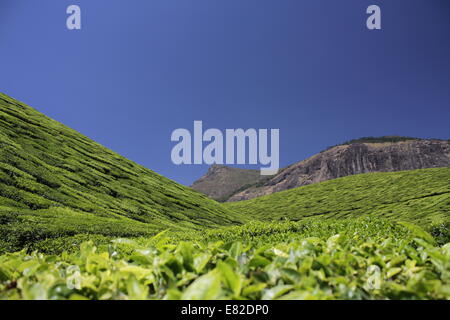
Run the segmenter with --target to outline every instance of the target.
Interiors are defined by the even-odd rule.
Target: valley
[[[409,139],[379,144],[365,140],[331,148],[313,158],[284,169],[275,177],[260,179],[259,172],[234,170],[216,165],[202,182],[203,190],[214,188],[220,180],[224,190],[217,189],[213,196],[224,201],[237,194],[250,190],[251,197],[232,202],[221,203],[198,191],[181,185],[127,159],[5,94],[0,94],[0,299],[265,299],[450,299],[450,167],[447,163],[448,141]],[[326,167],[331,169],[321,177],[316,174]],[[364,155],[359,167],[353,165],[358,157]],[[267,192],[275,184],[284,186],[278,190]],[[380,165],[371,172],[365,170],[376,163]],[[306,173],[311,174],[304,180],[296,179]],[[390,168],[384,159],[391,159]],[[373,158],[375,150],[382,152]]]

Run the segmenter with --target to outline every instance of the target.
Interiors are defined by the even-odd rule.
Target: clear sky
[[[0,0],[0,91],[19,99],[130,159],[179,182],[189,184],[207,170],[206,165],[176,166],[171,162],[170,153],[174,144],[169,138],[175,128],[192,128],[193,120],[202,120],[206,128],[280,128],[280,158],[282,166],[301,160],[327,147],[353,138],[396,134],[428,138],[450,139],[450,1],[442,0],[171,0]],[[82,31],[69,31],[66,27],[66,7],[75,3],[82,8]],[[382,8],[382,31],[369,31],[366,27],[366,8],[374,3]]]

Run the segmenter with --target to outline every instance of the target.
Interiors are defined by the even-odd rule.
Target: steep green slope
[[[438,223],[450,220],[450,167],[388,173],[371,173],[346,177],[306,186],[273,194],[250,200],[224,204],[230,209],[250,217],[263,220],[271,220],[287,218],[293,220],[298,220],[310,217],[331,218],[349,218],[364,215],[372,215],[397,220],[408,220],[424,226],[433,223]]]
[[[176,183],[116,154],[75,131],[43,115],[32,108],[0,93],[0,248],[7,243],[11,249],[19,248],[27,244],[44,239],[86,233],[110,236],[132,236],[147,235],[166,228],[188,228],[211,227],[240,223],[240,219],[236,215],[200,193]]]

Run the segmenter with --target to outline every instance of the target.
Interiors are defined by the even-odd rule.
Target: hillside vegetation
[[[172,181],[122,157],[73,130],[47,117],[33,109],[1,93],[0,95],[0,250],[18,250],[25,246],[42,240],[86,233],[113,237],[149,235],[166,228],[191,229],[222,226],[240,223],[240,218],[216,202],[197,192]]]
[[[318,218],[322,219],[337,218],[354,218],[366,215],[381,217],[394,220],[412,221],[419,225],[425,226],[450,220],[450,167],[387,173],[372,173],[350,176],[297,188],[249,200],[225,204],[229,209],[249,217],[265,220],[289,219],[294,221],[306,218]]]
[[[339,145],[346,145],[358,143],[394,143],[404,141],[416,140],[420,140],[422,139],[411,137],[401,136],[397,136],[393,135],[391,136],[371,137],[364,137],[343,142],[343,143]]]

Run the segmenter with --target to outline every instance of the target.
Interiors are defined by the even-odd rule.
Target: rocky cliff
[[[212,165],[206,174],[198,180],[193,183],[192,188],[209,196],[209,197],[219,201],[227,201],[232,195],[241,190],[244,190],[249,187],[254,186],[261,181],[267,180],[267,176],[261,176],[259,170],[253,170],[234,168],[222,165]]]
[[[305,185],[351,175],[372,172],[388,172],[450,166],[450,142],[443,140],[408,139],[404,141],[374,143],[370,142],[352,143],[336,146],[283,169],[276,175],[264,180],[260,180],[252,185],[238,189],[227,188],[227,192],[232,195],[226,201],[236,201],[249,199]],[[208,190],[211,194],[212,189],[225,187],[226,183],[214,184],[214,178],[207,175],[202,179],[206,179],[210,182]],[[196,188],[196,182],[192,187]]]

